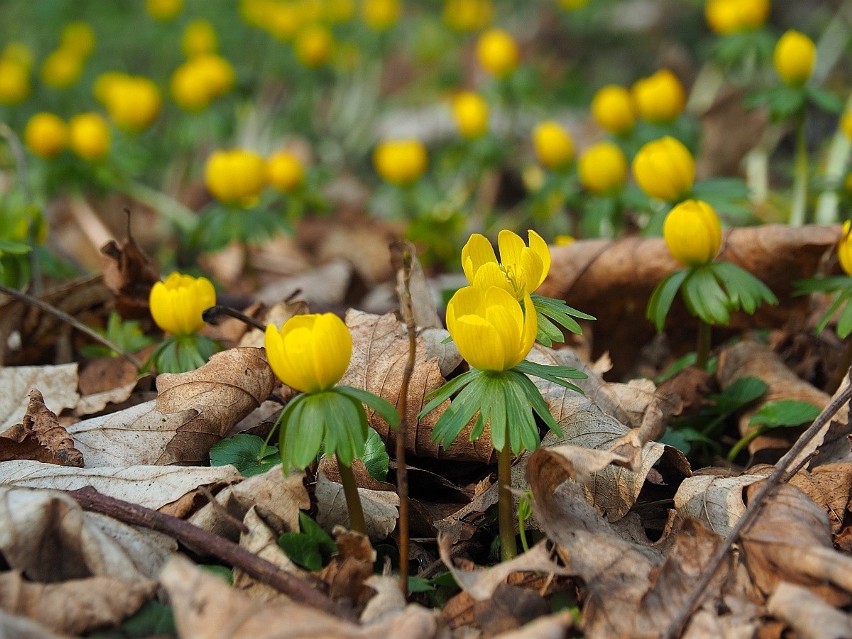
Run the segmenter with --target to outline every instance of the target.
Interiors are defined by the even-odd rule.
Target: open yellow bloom
[[[418,179],[426,170],[428,162],[427,150],[421,141],[414,139],[395,139],[383,141],[376,146],[373,157],[374,165],[378,174],[386,181],[395,184],[404,185],[412,183]]]
[[[568,131],[558,122],[551,120],[540,122],[534,129],[532,136],[534,149],[539,162],[545,167],[551,169],[560,169],[570,164],[574,157],[574,143]]]
[[[708,203],[698,200],[687,200],[675,206],[668,214],[664,222],[663,231],[664,240],[672,256],[678,261],[687,266],[695,266],[712,262],[720,248],[722,235],[720,221],[714,209]]]
[[[503,78],[512,72],[518,66],[520,55],[518,45],[512,36],[504,30],[497,28],[491,28],[480,36],[476,46],[476,57],[481,67],[491,75],[497,78]]]
[[[477,288],[485,289],[496,286],[509,293],[518,300],[533,292],[543,283],[550,269],[551,258],[548,246],[542,237],[532,230],[528,231],[529,247],[525,244],[522,238],[513,232],[505,229],[498,234],[498,246],[501,258],[499,262],[490,241],[482,234],[472,234],[462,250],[461,259],[464,272],[469,283]]]
[[[785,84],[792,86],[802,86],[810,78],[816,58],[816,48],[814,42],[807,36],[795,30],[789,30],[781,36],[774,49],[773,62],[779,76]]]
[[[463,91],[454,97],[451,104],[452,114],[460,134],[466,139],[475,139],[487,133],[489,121],[489,106],[487,102],[480,94],[473,91]]]
[[[695,176],[695,163],[692,155],[683,143],[669,135],[647,143],[640,148],[633,161],[632,170],[637,183],[644,192],[651,197],[672,202],[679,200],[691,191]]]
[[[52,113],[41,112],[33,115],[27,123],[24,133],[24,138],[27,148],[36,155],[45,159],[54,157],[66,147],[68,132],[65,122],[58,116]]]
[[[605,140],[593,144],[583,151],[578,162],[578,171],[581,184],[590,192],[598,194],[603,194],[620,188],[625,184],[627,176],[627,160],[621,148],[613,142]]]
[[[174,271],[163,281],[155,283],[150,292],[149,303],[152,317],[162,330],[176,336],[194,335],[203,325],[202,312],[216,303],[215,289],[210,281],[203,277],[197,278]]]
[[[852,276],[852,221],[846,220],[843,226],[843,234],[837,248],[838,259],[842,269],[847,275]]]
[[[676,76],[669,69],[661,69],[652,75],[637,81],[632,86],[631,91],[637,112],[645,120],[655,123],[668,123],[677,118],[684,109],[686,102],[686,96],[684,88]]]
[[[342,377],[349,365],[352,351],[352,339],[349,330],[340,318],[330,313],[292,316],[280,329],[271,324],[266,327],[265,346],[267,358],[274,373],[283,382],[296,390],[307,393],[321,392],[332,388]]]
[[[254,152],[242,149],[217,150],[209,157],[205,166],[205,183],[209,192],[220,201],[227,204],[234,204],[244,206],[250,205],[259,195],[266,183],[266,168],[263,158]]]
[[[537,317],[529,293],[522,296],[523,308],[515,297],[502,288],[493,286],[485,289],[469,285],[457,291],[448,303],[446,317],[448,330],[464,359],[475,368],[487,371],[506,371],[521,363],[532,348],[537,332]]]

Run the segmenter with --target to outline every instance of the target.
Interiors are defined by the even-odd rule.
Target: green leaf
[[[565,341],[564,335],[560,329],[543,314],[538,313],[537,318],[538,326],[536,338],[537,342],[549,348],[554,342],[561,343]]]
[[[508,427],[510,443],[514,454],[518,454],[525,449],[531,451],[535,450],[540,444],[540,436],[538,427],[533,416],[533,405],[528,398],[529,385],[533,387],[539,400],[541,399],[540,393],[531,380],[523,375],[519,374],[507,378],[504,388],[506,410],[508,419]],[[559,432],[559,428],[551,416],[551,420],[556,426],[555,432]]]
[[[318,571],[322,569],[323,563],[323,558],[318,545],[316,541],[303,533],[291,532],[285,532],[278,538],[278,545],[293,562],[310,571]]]
[[[751,315],[762,302],[773,305],[778,303],[776,296],[764,283],[747,271],[732,263],[724,261],[720,261],[707,265],[716,277],[724,286],[731,302],[730,310],[742,309]]]
[[[397,408],[382,398],[374,394],[362,389],[346,386],[336,386],[334,391],[348,396],[355,400],[368,406],[381,416],[384,421],[391,427],[395,429],[399,424],[399,418]]]
[[[665,324],[665,320],[675,296],[690,272],[689,268],[672,273],[655,287],[649,300],[646,312],[646,316],[655,326],[658,332],[662,331]]]
[[[244,433],[240,433],[231,437],[223,439],[212,446],[209,452],[211,466],[221,466],[230,464],[236,467],[244,477],[248,477],[264,473],[280,462],[277,447],[266,447],[264,440],[257,436]]]
[[[510,370],[529,375],[539,377],[550,382],[575,391],[582,394],[583,390],[570,382],[564,381],[567,379],[587,379],[586,374],[571,367],[546,365],[525,360]]]
[[[434,591],[435,587],[430,580],[417,576],[408,576],[408,591],[411,593],[420,593]]]
[[[312,402],[311,409],[318,415],[322,415],[322,419],[325,424],[324,450],[326,455],[337,457],[340,463],[351,466],[353,460],[362,456],[365,448],[368,427],[363,407],[361,403],[344,394],[337,393],[332,390],[316,396],[317,401]]]
[[[551,430],[561,437],[562,433],[561,428],[551,413],[539,390],[531,380],[527,377],[521,376],[518,382],[519,386],[533,410]]]
[[[837,323],[836,332],[839,338],[844,339],[852,332],[852,304],[847,296],[845,306],[841,313]]]
[[[835,94],[819,87],[807,87],[807,96],[812,103],[821,109],[830,113],[840,113],[843,109],[843,100]]]
[[[724,416],[730,415],[758,399],[765,393],[768,388],[767,384],[762,379],[751,376],[738,378],[720,393],[712,396],[714,402],[718,413]]]
[[[758,425],[771,428],[784,427],[793,427],[812,422],[821,412],[820,408],[810,403],[796,400],[777,400],[768,402],[761,407],[749,420],[749,425]]]
[[[730,319],[729,308],[730,301],[716,279],[712,271],[705,265],[689,269],[689,275],[685,280],[681,290],[685,303],[691,312],[707,324],[718,324],[727,325]]]
[[[480,372],[475,369],[471,369],[443,385],[427,395],[428,402],[421,410],[418,415],[418,419],[421,419],[448,399],[455,393],[471,382]]]
[[[144,639],[150,637],[176,637],[177,635],[172,608],[152,599],[144,604],[137,612],[127,619],[116,629],[96,632],[86,635],[92,639]]]
[[[852,290],[852,279],[848,276],[843,275],[839,276],[798,280],[794,282],[795,290],[794,295],[802,295],[819,292],[824,293],[832,292],[844,289],[848,289]]]
[[[200,564],[199,567],[205,571],[220,578],[230,585],[233,585],[233,570],[227,566],[216,564]]]
[[[335,541],[322,527],[305,512],[299,512],[299,523],[301,532],[316,542],[321,551],[327,555],[335,554],[338,549]]]
[[[389,456],[386,447],[379,434],[375,429],[369,428],[364,454],[362,459],[370,476],[380,481],[384,481],[387,475],[389,467]]]
[[[484,374],[480,371],[473,369],[476,374],[468,379],[467,383],[436,422],[431,435],[432,439],[444,447],[449,447],[480,407],[483,385],[482,378]]]

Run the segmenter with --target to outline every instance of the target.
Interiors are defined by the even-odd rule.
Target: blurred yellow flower
[[[280,329],[271,324],[267,326],[264,342],[268,361],[275,375],[284,383],[294,389],[306,393],[317,393],[329,390],[337,384],[348,368],[352,351],[352,339],[349,330],[340,318],[330,313],[292,316]]]
[[[181,0],[145,0],[145,9],[149,16],[155,20],[166,21],[173,19],[182,11],[184,2]]]
[[[332,51],[333,39],[331,31],[326,27],[320,24],[311,24],[300,30],[296,37],[294,47],[297,59],[305,66],[309,68],[318,68],[327,62]]]
[[[137,132],[146,128],[156,119],[160,111],[162,101],[159,89],[153,81],[146,77],[117,74],[105,77],[99,88],[97,84],[95,88],[103,95],[103,101],[111,119],[120,127],[128,131]]]
[[[172,75],[170,83],[171,94],[174,101],[179,107],[187,111],[197,111],[205,109],[212,101],[230,91],[234,83],[235,77],[234,69],[227,60],[216,54],[202,54],[192,58],[177,68]]]
[[[558,0],[558,3],[562,8],[570,11],[579,9],[587,5],[589,0]]]
[[[842,269],[848,276],[852,276],[852,221],[846,220],[843,225],[842,237],[837,246],[838,259]]]
[[[620,147],[609,141],[600,141],[586,148],[581,154],[578,161],[578,172],[580,181],[584,188],[593,193],[602,194],[622,188],[627,178],[627,160]]]
[[[355,12],[355,0],[325,0],[323,9],[323,13],[326,19],[333,23],[342,23],[351,20]]]
[[[428,165],[428,156],[427,151],[423,143],[415,139],[393,139],[382,141],[376,146],[373,156],[374,165],[377,172],[385,181],[395,184],[404,185],[412,183],[421,177]]]
[[[640,148],[633,161],[632,170],[637,183],[644,192],[651,197],[670,202],[675,202],[687,196],[692,189],[695,176],[695,163],[692,155],[683,143],[669,135],[647,143]]]
[[[839,128],[850,142],[852,142],[852,110],[850,110],[845,112],[841,118]]]
[[[399,0],[362,0],[361,11],[361,17],[364,23],[372,29],[376,31],[385,31],[394,25],[399,19],[402,12],[402,7]]]
[[[7,60],[15,62],[19,64],[28,70],[32,68],[34,57],[32,50],[28,46],[21,42],[15,41],[8,42],[0,53],[0,60]]]
[[[76,155],[87,161],[95,161],[103,158],[109,153],[111,140],[110,130],[107,122],[99,113],[89,112],[76,115],[69,120],[69,145]]]
[[[570,164],[574,157],[575,152],[573,140],[567,130],[558,122],[551,120],[540,122],[533,130],[532,137],[534,149],[539,162],[546,168],[555,170],[563,168]]]
[[[266,177],[269,184],[275,188],[285,193],[291,193],[296,190],[303,184],[305,175],[305,170],[301,161],[295,154],[285,150],[281,150],[268,157],[266,161]]]
[[[181,39],[181,45],[183,53],[188,59],[198,55],[210,53],[215,53],[218,47],[218,38],[215,30],[213,26],[209,21],[200,18],[195,19],[188,23],[183,32]]]
[[[79,53],[73,50],[60,48],[55,50],[46,57],[41,66],[40,75],[42,82],[48,86],[59,89],[67,88],[75,84],[81,76],[84,68],[84,60]]]
[[[522,296],[523,308],[515,297],[503,289],[495,286],[485,289],[469,285],[458,290],[448,302],[446,316],[447,328],[462,356],[471,366],[480,370],[500,372],[513,368],[523,361],[533,346],[537,332],[537,315],[529,294]]]
[[[534,292],[544,281],[550,269],[551,259],[549,248],[543,238],[532,230],[528,231],[529,246],[514,232],[504,229],[498,235],[499,262],[490,241],[482,234],[472,234],[462,250],[461,259],[463,270],[468,281],[474,287],[485,289],[495,286],[504,290],[520,300],[526,295]]]
[[[304,21],[302,12],[295,3],[266,2],[261,10],[262,16],[257,26],[264,29],[276,38],[284,42],[290,41],[301,27]]]
[[[678,204],[668,213],[663,226],[663,237],[671,255],[679,262],[687,266],[696,266],[706,264],[714,260],[721,246],[721,224],[715,211],[708,203],[698,200],[687,200]]]
[[[565,234],[561,234],[554,237],[554,242],[556,246],[567,246],[572,244],[577,240],[571,235]]]
[[[805,84],[810,77],[816,60],[816,48],[814,42],[807,36],[795,30],[788,30],[779,39],[774,50],[773,61],[776,71],[784,83],[790,86],[800,86]]]
[[[497,78],[504,78],[517,68],[520,58],[520,52],[517,44],[513,37],[505,30],[497,28],[491,28],[482,34],[476,43],[476,57],[479,64],[486,72]]]
[[[630,93],[626,88],[616,85],[607,85],[598,90],[593,98],[591,105],[591,114],[599,126],[608,132],[618,135],[627,133],[634,127],[636,118],[633,102]]]
[[[65,148],[68,137],[68,129],[64,121],[57,114],[41,112],[32,116],[27,123],[24,133],[24,140],[26,145],[32,153],[45,159],[55,157]]]
[[[221,202],[231,205],[248,206],[253,204],[261,192],[266,182],[266,168],[263,158],[254,152],[243,149],[233,149],[231,150],[218,150],[211,154],[206,163],[204,173],[206,187],[211,194]]]
[[[0,58],[0,104],[11,105],[21,103],[29,94],[31,89],[28,68],[16,60]]]
[[[60,49],[76,52],[81,58],[85,58],[92,54],[95,48],[96,41],[94,32],[91,26],[87,23],[83,21],[74,21],[65,25],[61,33],[60,40]]]
[[[680,115],[686,105],[686,96],[683,86],[675,75],[669,69],[661,69],[649,77],[643,78],[635,82],[631,90],[632,95],[636,109],[640,117],[650,122],[657,123],[667,123],[672,121]]]
[[[216,303],[216,293],[212,284],[205,276],[197,278],[173,271],[164,281],[156,282],[150,291],[149,304],[152,317],[161,330],[176,336],[194,335],[203,325],[202,312]]]
[[[452,29],[463,32],[470,32],[479,30],[490,24],[493,18],[493,6],[491,0],[445,0],[443,12],[443,21]]]
[[[460,134],[466,139],[474,139],[483,136],[488,130],[490,109],[488,103],[479,93],[472,91],[462,91],[453,98],[451,108],[455,122]]]
[[[710,28],[717,34],[726,35],[740,31],[758,28],[763,25],[768,17],[770,6],[769,0],[707,0],[705,4],[705,17]]]

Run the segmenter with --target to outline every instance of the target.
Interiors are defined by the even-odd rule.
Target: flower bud
[[[675,75],[667,69],[662,69],[650,76],[639,80],[632,85],[632,95],[637,111],[642,118],[653,123],[669,123],[678,117],[684,109],[686,101],[686,96],[682,85]]]
[[[163,281],[154,283],[149,296],[149,304],[152,317],[161,330],[176,336],[190,335],[196,333],[204,324],[202,312],[216,303],[215,289],[210,281],[203,277],[197,278],[174,271]]]
[[[266,159],[266,175],[268,183],[275,188],[285,193],[291,193],[300,187],[304,181],[305,170],[299,158],[294,154],[286,150],[282,150],[275,153]]]
[[[377,173],[386,181],[394,184],[403,185],[412,183],[421,177],[427,168],[428,160],[426,148],[419,140],[411,139],[400,139],[396,140],[387,140],[378,144],[374,152],[373,159]]]
[[[476,57],[481,67],[488,73],[496,78],[503,78],[509,75],[519,64],[520,54],[517,44],[512,36],[504,30],[497,28],[491,28],[480,36],[476,46]]]
[[[69,141],[71,149],[81,158],[87,161],[93,161],[101,159],[109,153],[111,140],[110,130],[107,122],[99,113],[89,112],[73,116],[69,122]]]
[[[205,183],[209,192],[221,202],[229,205],[250,206],[257,198],[265,185],[266,173],[264,161],[262,157],[255,153],[244,149],[217,150],[209,157],[205,166]]]
[[[30,81],[27,67],[19,62],[12,59],[0,58],[0,104],[9,105],[17,104],[23,101],[30,93]]]
[[[699,200],[687,200],[678,204],[668,213],[663,226],[663,237],[671,255],[679,262],[687,266],[697,266],[712,262],[718,253],[721,245],[721,225],[718,217],[711,205]]]
[[[471,91],[463,91],[453,98],[451,106],[453,117],[460,134],[466,139],[473,139],[481,137],[488,131],[489,117],[489,106],[486,100],[478,93]]]
[[[386,31],[398,21],[402,12],[402,8],[399,0],[364,0],[361,9],[361,16],[364,23],[369,27],[375,31]]]
[[[578,163],[578,170],[581,183],[588,191],[598,194],[603,194],[621,188],[625,183],[627,176],[627,160],[621,149],[611,141],[601,141],[590,146],[581,154]]]
[[[852,221],[846,220],[843,226],[843,234],[837,246],[838,260],[843,270],[848,276],[852,277]]]
[[[768,17],[770,7],[769,0],[708,0],[705,4],[705,17],[710,28],[719,35],[726,35],[746,30],[755,29],[763,25]]]
[[[318,24],[312,24],[301,30],[296,37],[294,45],[296,57],[303,66],[310,68],[318,68],[327,62],[331,54],[333,42],[332,34],[325,26]]]
[[[539,123],[534,129],[532,136],[534,149],[539,162],[548,169],[561,169],[568,165],[574,158],[574,143],[568,132],[557,121],[550,120]]]
[[[678,140],[669,136],[664,137],[647,143],[640,148],[633,161],[632,170],[637,183],[648,196],[670,202],[675,202],[688,195],[692,188],[695,175],[695,162],[689,150]]]
[[[25,145],[36,155],[42,158],[51,158],[59,154],[66,146],[68,134],[67,126],[61,118],[52,113],[41,112],[34,115],[29,119],[24,132]]]
[[[53,88],[62,89],[70,87],[78,81],[83,71],[84,61],[80,54],[73,50],[60,48],[55,50],[46,57],[40,69],[40,76],[43,83]]]
[[[591,112],[594,119],[600,127],[611,133],[618,135],[629,132],[634,126],[636,117],[630,93],[626,88],[616,85],[607,85],[599,90],[594,97],[591,104]]]
[[[806,83],[812,72],[816,57],[816,48],[814,42],[807,36],[795,30],[789,30],[781,36],[776,45],[773,56],[773,62],[777,73],[784,83],[790,86],[800,86]]]

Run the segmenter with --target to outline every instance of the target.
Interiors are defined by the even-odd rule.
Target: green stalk
[[[794,226],[801,226],[805,224],[808,186],[808,159],[805,132],[805,118],[802,114],[796,121],[796,151],[794,167],[794,175],[793,192],[789,225]]]
[[[508,440],[506,441],[502,450],[498,452],[498,489],[499,493],[498,510],[499,533],[501,544],[501,560],[505,561],[514,558],[517,554],[517,549],[514,528],[513,499],[511,488],[511,475],[512,453]]]
[[[699,320],[695,367],[705,372],[708,366],[711,341],[711,332],[712,328],[709,323]]]
[[[351,467],[344,464],[336,457],[347,506],[350,522],[350,529],[361,534],[366,534],[366,527],[364,515],[354,476]]]

